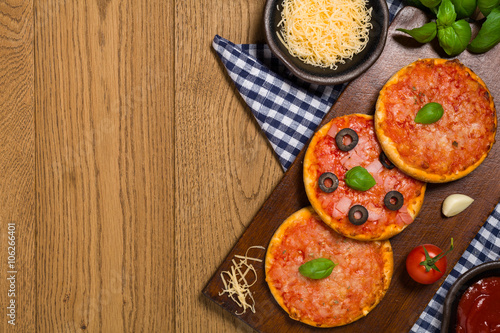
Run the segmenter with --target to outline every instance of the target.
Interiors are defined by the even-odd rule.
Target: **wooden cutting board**
[[[388,292],[379,305],[367,316],[349,325],[329,330],[337,332],[408,332],[445,278],[432,285],[421,285],[413,281],[407,274],[404,262],[406,256],[414,246],[424,243],[431,243],[445,249],[450,245],[450,238],[454,237],[455,249],[448,256],[449,265],[446,276],[450,271],[500,199],[500,144],[497,143],[481,166],[461,180],[444,184],[428,184],[423,208],[416,220],[400,234],[391,239],[394,255],[394,275]],[[294,212],[309,205],[302,179],[302,167],[304,148],[239,240],[203,290],[203,294],[256,330],[262,332],[322,332],[326,330],[311,327],[290,319],[274,300],[265,281],[264,263],[255,264],[259,280],[252,288],[256,313],[249,311],[239,316],[234,313],[242,311],[227,295],[218,295],[223,288],[220,272],[230,269],[231,261],[235,255],[243,255],[249,247],[257,245],[267,247],[274,232],[283,221]],[[352,113],[362,113],[373,114],[378,92],[389,78],[402,67],[420,58],[435,57],[446,58],[446,54],[439,49],[438,43],[422,45],[394,29],[399,28],[409,29],[420,26],[429,20],[423,12],[412,7],[406,7],[399,12],[389,29],[386,46],[379,60],[363,75],[350,83],[326,116],[320,126],[334,117]],[[482,78],[495,98],[500,99],[500,44],[482,56],[465,52],[457,58]],[[465,211],[453,218],[445,218],[441,213],[442,201],[452,193],[463,193],[475,199],[474,203]],[[252,250],[252,255],[264,259],[265,250]]]

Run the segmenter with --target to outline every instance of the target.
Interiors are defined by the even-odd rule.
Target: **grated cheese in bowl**
[[[288,50],[291,55],[298,58],[307,64],[324,68],[336,69],[338,65],[343,63],[364,49],[368,42],[371,23],[372,8],[367,8],[365,0],[283,0],[281,15],[281,20],[278,25],[280,29],[278,37]]]

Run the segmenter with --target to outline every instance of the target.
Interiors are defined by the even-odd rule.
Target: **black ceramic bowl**
[[[500,276],[500,261],[491,261],[477,266],[469,270],[460,276],[451,287],[446,296],[443,311],[443,317],[441,329],[441,333],[455,332],[457,316],[457,310],[458,304],[464,292],[474,283],[481,279],[494,276]]]
[[[306,64],[299,59],[290,55],[287,49],[279,39],[276,33],[281,29],[277,26],[281,19],[282,0],[268,0],[265,7],[264,16],[264,25],[266,40],[273,54],[280,59],[289,70],[296,76],[308,82],[323,85],[333,85],[343,83],[354,79],[365,71],[378,59],[384,48],[387,37],[387,31],[389,24],[389,12],[387,7],[386,0],[368,0],[367,8],[372,8],[372,16],[371,23],[373,27],[370,31],[368,43],[364,49],[350,60],[346,60],[345,64],[339,64],[337,69],[322,68]]]

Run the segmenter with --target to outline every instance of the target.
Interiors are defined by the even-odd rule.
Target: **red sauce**
[[[500,277],[488,277],[480,280],[468,288],[460,300],[458,308],[456,333],[481,333],[485,332],[494,333],[500,333]]]

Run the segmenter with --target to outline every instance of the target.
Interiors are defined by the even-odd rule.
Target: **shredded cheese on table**
[[[371,21],[372,8],[366,8],[367,0],[284,0],[282,4],[282,18],[278,25],[281,29],[277,36],[287,48],[291,55],[297,57],[306,63],[315,66],[326,68],[336,69],[339,63],[345,63],[345,59],[350,59],[365,48],[369,38],[369,32],[372,27]]]
[[[232,259],[232,265],[229,271],[225,271],[221,272],[221,278],[224,285],[224,290],[218,294],[220,296],[226,293],[238,306],[242,308],[242,312],[235,312],[238,315],[244,314],[248,308],[255,314],[255,301],[251,292],[250,289],[257,281],[257,273],[253,265],[247,261],[251,260],[259,262],[263,262],[261,259],[250,257],[248,255],[248,251],[253,248],[266,249],[261,246],[252,246],[247,249],[245,256],[235,255],[235,258],[240,259],[237,263],[235,259]],[[252,280],[249,281],[250,277]]]

